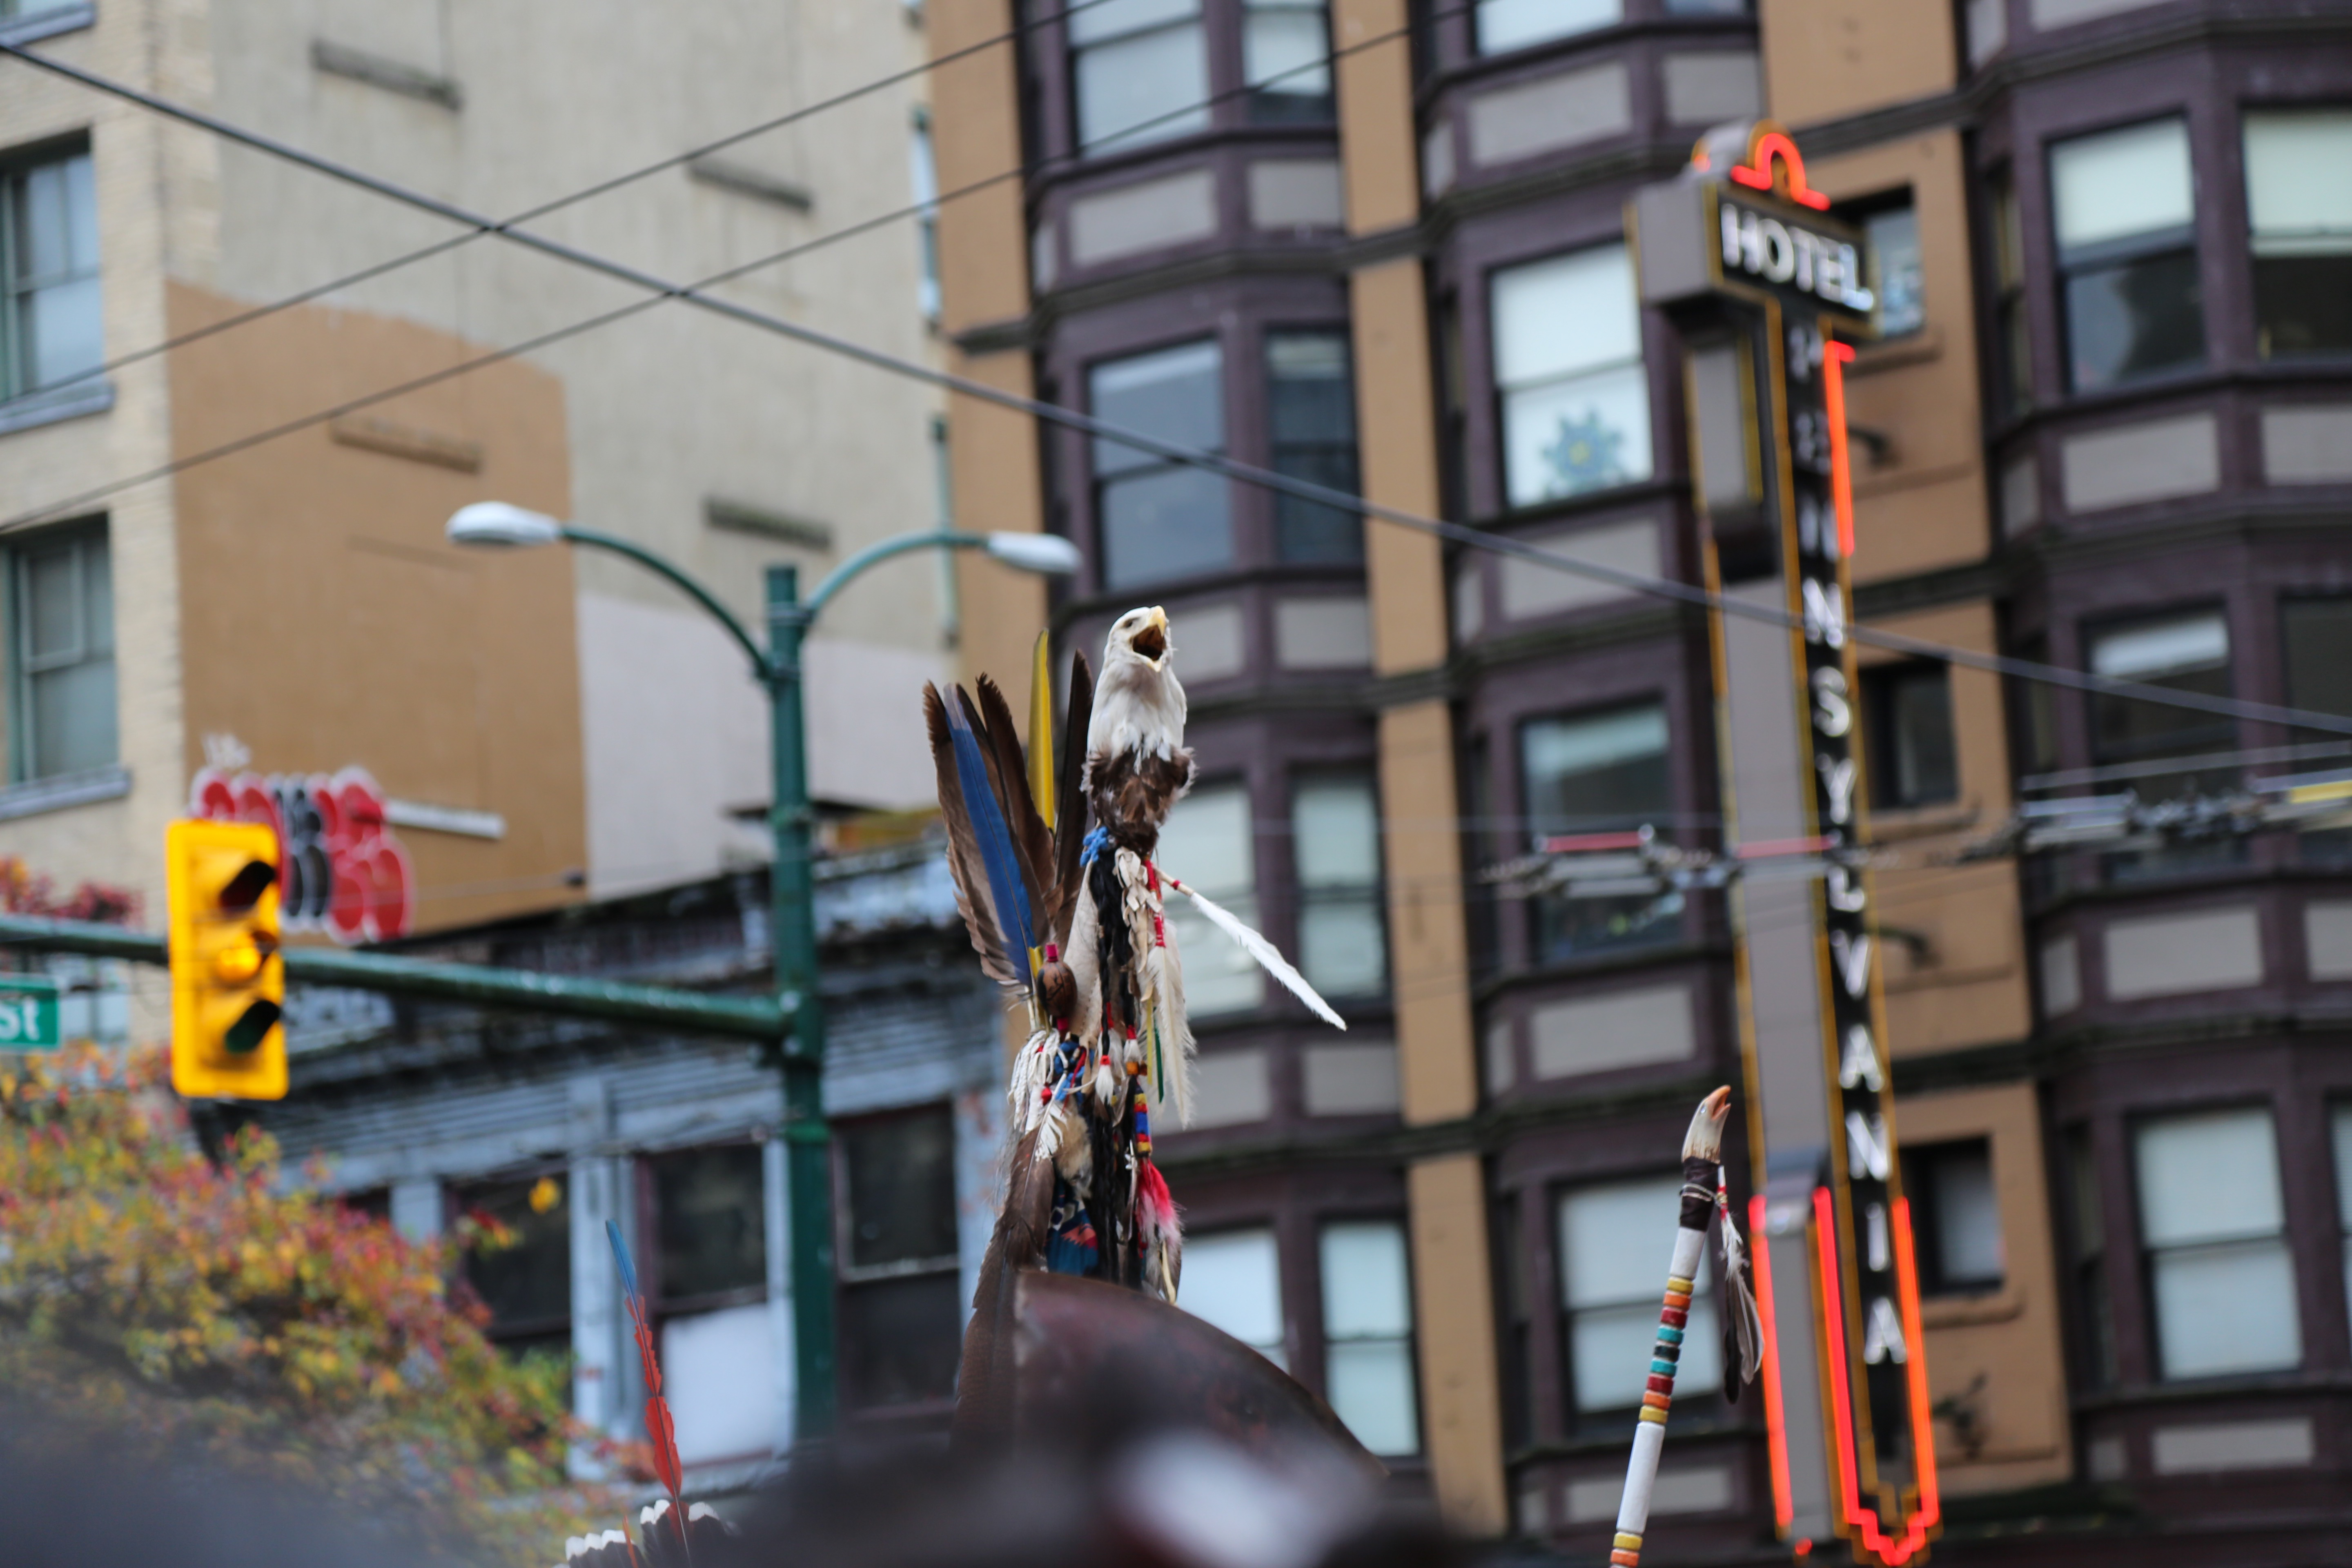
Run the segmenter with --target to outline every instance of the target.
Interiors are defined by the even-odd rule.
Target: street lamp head
[[[1077,547],[1067,539],[1055,534],[1021,531],[997,531],[986,535],[985,551],[988,555],[1013,568],[1045,575],[1066,576],[1076,574],[1083,559]]]
[[[554,543],[562,537],[562,525],[558,520],[500,501],[488,501],[468,504],[453,514],[446,524],[446,536],[452,543],[467,546],[517,548]]]

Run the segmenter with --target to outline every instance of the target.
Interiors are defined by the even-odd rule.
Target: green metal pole
[[[799,602],[797,568],[779,564],[767,571],[768,682],[772,698],[772,939],[778,1001],[791,1015],[793,1038],[782,1066],[795,1362],[795,1440],[799,1445],[822,1440],[835,1429],[837,1410],[837,1378],[834,1309],[834,1244],[830,1140],[823,1105],[824,1016],[818,991],[818,960],[812,868],[813,854],[801,663],[812,608]]]

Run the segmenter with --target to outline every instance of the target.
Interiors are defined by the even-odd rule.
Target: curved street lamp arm
[[[824,577],[801,606],[806,619],[813,619],[829,600],[847,581],[871,565],[893,556],[924,548],[986,548],[989,542],[984,535],[944,530],[928,532],[905,534],[877,542],[847,557]]]
[[[772,683],[775,671],[772,660],[742,623],[710,593],[661,557],[626,539],[566,524],[561,531],[561,537],[573,543],[601,548],[629,558],[676,585],[719,621],[750,658],[756,679]]]

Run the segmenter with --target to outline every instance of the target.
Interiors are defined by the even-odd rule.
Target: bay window
[[[1671,809],[1667,721],[1661,705],[1647,703],[1593,713],[1540,719],[1526,724],[1520,734],[1522,778],[1530,847],[1538,848],[1549,837],[1628,830],[1660,824]],[[1678,897],[1662,900],[1647,893],[1578,897],[1551,892],[1534,901],[1538,960],[1547,961],[1663,936],[1672,930],[1665,918],[1680,907]]]
[[[1377,994],[1386,984],[1386,958],[1381,893],[1379,817],[1373,783],[1367,774],[1311,777],[1297,785],[1293,807],[1294,849],[1299,903],[1299,969],[1327,997]]]
[[[1066,20],[1074,76],[1077,138],[1084,152],[1097,154],[1207,129],[1210,122],[1208,66],[1201,0],[1097,0],[1097,5],[1074,9]]]
[[[1478,0],[1475,16],[1478,51],[1483,54],[1496,54],[1615,25],[1623,19],[1622,0]]]
[[[1679,1215],[1681,1177],[1671,1175],[1571,1189],[1559,1198],[1556,1215],[1571,1409],[1581,1415],[1617,1411],[1640,1405],[1658,1331],[1666,1259]],[[1715,1305],[1707,1290],[1710,1266],[1704,1252],[1689,1307],[1675,1377],[1675,1397],[1712,1392],[1721,1387],[1721,1349]]]
[[[1259,923],[1251,799],[1244,784],[1231,783],[1196,788],[1174,806],[1162,828],[1155,860],[1254,928]],[[1256,1007],[1264,998],[1264,972],[1240,947],[1202,916],[1189,900],[1177,895],[1165,901],[1165,918],[1181,957],[1189,1015],[1197,1017]]]
[[[1359,492],[1359,460],[1349,339],[1344,329],[1270,332],[1266,344],[1270,466],[1278,473],[1349,494]],[[1276,559],[1289,563],[1354,563],[1364,560],[1364,521],[1353,511],[1278,492],[1273,495]]]
[[[1261,123],[1320,122],[1333,118],[1334,104],[1327,7],[1322,0],[1243,0],[1243,67],[1252,120]]]
[[[1318,1240],[1326,1363],[1325,1384],[1328,1405],[1363,1446],[1378,1456],[1415,1454],[1420,1447],[1412,1335],[1412,1288],[1403,1226],[1394,1221],[1361,1221],[1326,1225]]]
[[[2075,391],[2094,391],[2203,363],[2205,351],[2194,225],[2194,188],[2186,121],[2172,118],[2058,142],[2049,153],[2071,384]]]
[[[1122,588],[1226,568],[1234,559],[1229,481],[1198,468],[1177,464],[1106,437],[1092,440],[1096,508],[1106,586]],[[1089,372],[1090,409],[1097,417],[1177,445],[1222,453],[1225,447],[1222,350],[1213,339],[1103,363]]]
[[[1625,246],[1611,244],[1500,271],[1493,279],[1493,340],[1500,408],[1507,503],[1515,508],[1646,479],[1653,470],[1648,388],[1642,355],[1641,325]]]
[[[1178,1299],[1182,1309],[1251,1347],[1285,1370],[1288,1367],[1278,1253],[1272,1230],[1257,1228],[1186,1237]]]
[[[2242,126],[2252,237],[2257,346],[2263,357],[2352,352],[2352,110],[2249,112]]]
[[[2159,1376],[2170,1380],[2294,1368],[2303,1361],[2294,1265],[2285,1233],[2282,1190],[2272,1117],[2264,1109],[2244,1109],[2154,1118],[2137,1128],[2134,1145]]]

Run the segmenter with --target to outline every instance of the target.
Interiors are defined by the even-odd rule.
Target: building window
[[[1381,1456],[1410,1455],[1420,1451],[1410,1275],[1403,1226],[1392,1220],[1328,1225],[1321,1231],[1319,1255],[1326,1360],[1326,1391],[1329,1405],[1365,1447]]]
[[[953,1398],[962,1323],[954,1127],[950,1108],[941,1105],[836,1126],[841,1366],[845,1398],[856,1409],[939,1403]]]
[[[487,1331],[493,1342],[510,1354],[569,1354],[572,1348],[571,1221],[565,1173],[551,1170],[462,1187],[452,1194],[457,1212],[493,1226],[504,1236],[486,1239],[467,1252],[463,1267],[466,1280],[491,1315]],[[383,1212],[388,1218],[391,1200],[386,1193]]]
[[[1664,1279],[1663,1260],[1679,1215],[1681,1177],[1675,1175],[1576,1189],[1562,1194],[1558,1206],[1559,1246],[1571,1408],[1580,1414],[1614,1412],[1641,1404],[1657,1331]],[[1721,1384],[1721,1350],[1714,1304],[1707,1291],[1710,1266],[1704,1254],[1688,1312],[1674,1389],[1676,1398],[1716,1391]]]
[[[15,626],[10,641],[15,730],[11,750],[14,777],[22,782],[103,767],[117,761],[116,681],[110,544],[105,522],[78,524],[26,535],[7,551]]]
[[[2293,708],[2352,718],[2352,597],[2288,598],[2280,606],[2284,655],[2285,702]],[[2324,732],[2305,731],[2302,738],[2320,740]]]
[[[2204,357],[2200,289],[2195,245],[2193,183],[2185,121],[2169,119],[2056,143],[2049,155],[2072,388],[2092,391],[2200,364]]]
[[[1276,472],[1352,495],[1359,492],[1360,479],[1349,339],[1344,330],[1273,332],[1265,344],[1269,395],[1270,464]],[[1355,512],[1277,492],[1274,497],[1276,558],[1286,563],[1355,563],[1364,559],[1364,523]]]
[[[2066,1215],[2071,1234],[2074,1282],[2086,1354],[2085,1381],[2092,1387],[2112,1386],[2118,1378],[2112,1306],[2105,1271],[2105,1227],[2092,1129],[2086,1124],[2069,1129],[2064,1139],[2064,1173],[2066,1183]]]
[[[2352,166],[2352,111],[2249,113],[2244,127],[2258,349],[2263,357],[2352,352],[2352,184],[2345,172]]]
[[[2339,1104],[2334,1110],[2332,1119],[2332,1142],[2340,1229],[2343,1233],[2342,1250],[2347,1300],[2352,1300],[2352,1104]]]
[[[1244,0],[1243,43],[1244,80],[1249,90],[1251,120],[1262,123],[1320,122],[1332,119],[1334,109],[1327,8],[1321,0]]]
[[[1297,785],[1293,805],[1294,849],[1299,900],[1299,958],[1301,970],[1318,991],[1331,997],[1379,994],[1388,979],[1381,900],[1379,815],[1373,783],[1368,775],[1312,777]]]
[[[2294,1368],[2303,1362],[2294,1265],[2285,1232],[2274,1132],[2269,1111],[2254,1108],[2153,1119],[2136,1129],[2135,1145],[2143,1234],[2161,1377],[2181,1379]]]
[[[1951,708],[1949,666],[1939,660],[1918,659],[1866,667],[1862,672],[1864,721],[1870,754],[1872,803],[1883,808],[1909,808],[1951,801],[1958,795],[1957,755]]]
[[[2231,687],[2230,638],[2226,620],[2219,609],[2129,622],[2099,629],[2089,637],[2089,666],[2096,675],[2178,691],[2213,697],[2228,697]],[[2235,739],[2235,723],[2226,717],[2105,693],[2090,696],[2094,760],[2102,766],[2179,756],[2200,750],[2230,746]],[[2226,784],[2236,777],[2234,771],[2185,771],[2131,781],[2142,796],[2173,797]]]
[[[1532,845],[1538,848],[1549,837],[1633,829],[1664,822],[1671,809],[1667,723],[1663,707],[1653,703],[1601,712],[1532,721],[1520,734],[1523,795]],[[1578,897],[1551,892],[1534,900],[1538,956],[1543,961],[1667,936],[1681,905],[1678,894],[1662,898],[1645,893]]]
[[[0,173],[0,284],[5,284],[5,300],[0,300],[0,398],[16,397],[78,377],[101,363],[100,304],[92,158],[83,150]]]
[[[2000,362],[1999,390],[2004,412],[2013,418],[2028,413],[2034,406],[2031,332],[2025,290],[2025,270],[2020,205],[2011,175],[2005,169],[1993,182],[1990,197],[1994,253],[1996,353]]]
[[[1260,1228],[1186,1237],[1178,1297],[1181,1308],[1255,1350],[1286,1372],[1288,1365],[1276,1246],[1272,1230]]]
[[[1196,789],[1173,807],[1160,835],[1156,860],[1169,870],[1252,926],[1258,924],[1253,822],[1248,791],[1244,784],[1231,783]],[[1187,899],[1171,898],[1165,904],[1165,919],[1181,956],[1189,1014],[1197,1017],[1255,1007],[1263,1001],[1263,971],[1241,948],[1207,921]]]
[[[918,227],[919,266],[919,307],[925,319],[937,321],[941,306],[938,234],[938,190],[932,132],[928,110],[918,109],[913,116],[909,147],[911,192],[914,205],[919,208]]]
[[[1615,25],[1622,19],[1622,0],[1478,0],[1475,16],[1478,50],[1483,54],[1495,54]]]
[[[1072,9],[1067,20],[1075,78],[1077,132],[1082,151],[1094,154],[1204,130],[1210,122],[1208,72],[1201,0],[1101,0],[1097,5]]]
[[[1122,588],[1220,570],[1233,564],[1230,482],[1202,469],[1175,463],[1099,437],[1092,444],[1102,564],[1107,587]],[[1220,453],[1225,449],[1221,347],[1209,340],[1099,364],[1089,373],[1090,403],[1095,416],[1173,444]]]
[[[1907,1149],[1902,1152],[1904,1193],[1909,1197],[1920,1289],[1927,1295],[1981,1294],[2000,1290],[2005,1279],[2005,1255],[1989,1139],[1979,1138]]]
[[[1638,312],[1624,245],[1613,244],[1496,273],[1493,283],[1493,339],[1500,402],[1507,504],[1518,507],[1646,479],[1652,473],[1650,408]]]
[[[1903,336],[1918,331],[1927,324],[1922,285],[1922,261],[1916,210],[1911,192],[1906,190],[1897,200],[1874,205],[1861,219],[1869,244],[1872,273],[1870,284],[1878,302],[1880,330],[1885,338]]]
[[[738,1458],[772,1452],[779,1432],[773,1385],[774,1349],[768,1311],[764,1163],[762,1146],[740,1142],[668,1153],[643,1162],[641,1180],[650,1210],[647,1291],[649,1310],[657,1325],[665,1392],[674,1415],[681,1456],[688,1462]]]

